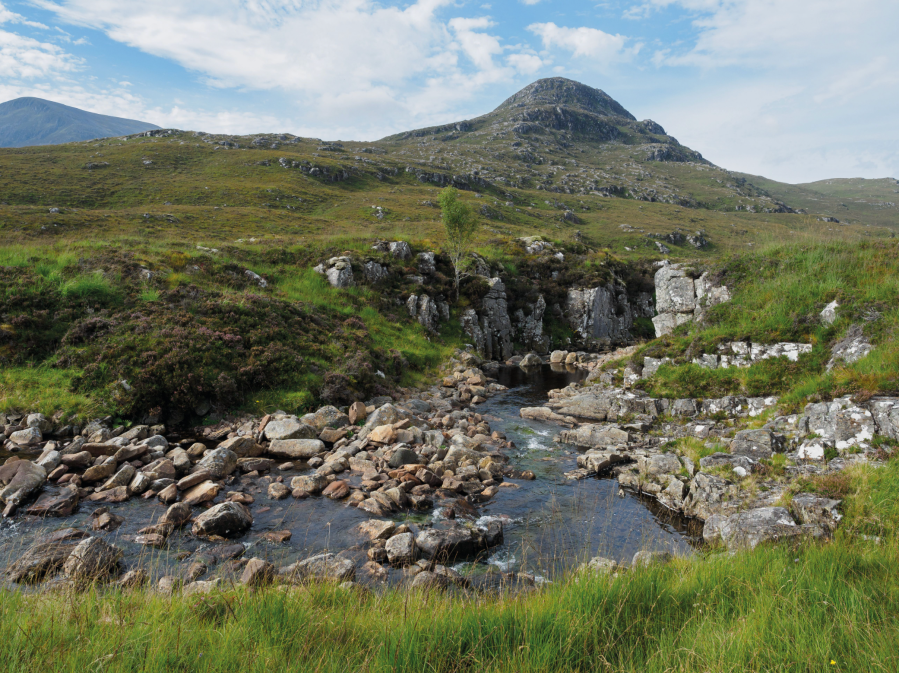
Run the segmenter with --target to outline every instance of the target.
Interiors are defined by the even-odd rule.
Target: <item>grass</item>
[[[734,291],[732,300],[710,310],[705,324],[681,326],[674,334],[655,341],[635,356],[641,361],[644,356],[676,358],[675,365],[664,365],[646,386],[652,393],[672,397],[711,397],[729,394],[756,396],[780,394],[786,404],[799,404],[809,396],[870,395],[899,391],[899,346],[895,337],[899,324],[899,312],[894,303],[899,290],[899,246],[893,242],[866,242],[852,247],[828,243],[768,246],[758,251],[724,259],[717,269],[721,279]],[[736,340],[769,343],[793,341],[813,344],[812,352],[801,356],[796,363],[780,358],[761,361],[745,369],[734,368],[711,370],[684,363],[684,354],[716,353],[718,345]],[[835,367],[832,372],[825,371],[832,343],[842,337],[852,324],[859,324],[876,348],[869,356],[854,364]],[[825,305],[836,299],[839,305],[837,322],[831,326],[822,323],[818,316]]]
[[[71,392],[73,380],[79,375],[79,371],[56,369],[46,365],[40,365],[35,367],[12,367],[0,368],[0,412],[28,411],[43,414],[49,418],[58,411],[84,419],[104,414],[104,407],[90,395]]]
[[[899,548],[895,534],[899,517],[899,460],[880,468],[859,466],[843,474],[845,522],[831,541],[794,546],[779,544],[733,555],[710,551],[692,558],[626,572],[614,578],[567,576],[544,588],[522,593],[455,596],[411,593],[391,589],[370,596],[327,585],[250,592],[230,585],[207,597],[165,597],[143,591],[124,593],[99,587],[86,593],[6,594],[0,605],[0,660],[7,671],[152,671],[185,670],[212,671],[389,671],[733,671],[894,671],[899,663],[895,643],[899,635],[899,581],[895,561]]]

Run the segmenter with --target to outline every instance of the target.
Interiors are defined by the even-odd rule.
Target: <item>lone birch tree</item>
[[[459,193],[457,189],[451,186],[446,188],[440,193],[439,202],[447,241],[446,246],[446,251],[453,267],[455,287],[458,301],[460,290],[460,281],[466,275],[465,270],[470,262],[469,254],[474,235],[477,229],[477,220],[471,207],[458,199]]]

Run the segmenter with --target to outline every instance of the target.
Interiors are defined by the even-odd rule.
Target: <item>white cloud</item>
[[[540,0],[521,0],[522,3],[526,5],[532,6],[537,4],[542,1]]]
[[[8,31],[0,29],[0,73],[7,79],[50,77],[58,76],[62,73],[74,71],[79,67],[79,60],[68,54],[58,46]],[[30,21],[20,15],[10,11],[0,2],[0,25],[9,24],[20,24],[40,28],[47,28],[42,24]]]
[[[570,51],[575,57],[587,57],[610,61],[620,56],[624,50],[627,38],[620,35],[612,35],[597,29],[586,27],[571,28],[558,26],[553,22],[547,23],[534,23],[526,29],[541,38],[545,49],[556,47]]]
[[[7,9],[1,2],[0,4],[0,25],[7,23],[20,24],[41,29],[48,29],[48,27],[42,23],[31,21],[20,15]]]
[[[537,55],[521,53],[515,53],[508,56],[506,60],[509,65],[518,71],[525,74],[533,74],[539,71],[545,65],[542,59]]]
[[[404,126],[448,119],[488,86],[536,71],[542,62],[525,46],[507,46],[491,31],[496,24],[488,17],[443,16],[455,10],[454,0],[409,0],[399,5],[382,3],[375,0],[283,0],[277,4],[263,0],[157,0],[152,3],[123,2],[119,0],[31,0],[69,24],[101,30],[115,41],[175,62],[196,73],[204,83],[213,87],[246,90],[279,90],[296,102],[298,117],[337,129],[351,129],[367,137]],[[373,118],[378,111],[392,118]]]

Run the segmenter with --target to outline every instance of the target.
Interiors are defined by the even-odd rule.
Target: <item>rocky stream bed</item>
[[[328,580],[365,585],[484,588],[501,585],[534,586],[579,566],[602,571],[689,553],[699,544],[722,544],[731,551],[771,540],[831,535],[840,520],[838,500],[788,492],[793,478],[841,470],[853,463],[880,459],[873,437],[899,438],[899,399],[874,399],[859,406],[848,399],[809,405],[803,414],[776,416],[776,398],[724,398],[717,400],[664,400],[613,385],[601,375],[601,366],[615,356],[556,352],[544,359],[533,354],[504,363],[484,362],[469,353],[460,354],[439,384],[411,399],[374,399],[343,409],[328,406],[300,418],[280,413],[179,432],[160,426],[109,427],[108,418],[82,428],[58,427],[39,414],[2,417],[5,439],[0,470],[0,499],[5,505],[0,544],[8,587],[64,588],[98,580],[133,585],[150,582],[161,591],[207,592],[222,582],[265,583]],[[697,461],[675,447],[686,436],[715,449]]]

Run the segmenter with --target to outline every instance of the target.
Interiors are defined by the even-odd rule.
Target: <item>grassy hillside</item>
[[[839,219],[840,225],[865,224],[890,228],[896,230],[899,226],[899,183],[895,178],[871,179],[833,179],[803,184],[791,185],[770,180],[764,177],[738,174],[776,198],[788,202],[795,209],[803,209],[815,217],[827,217]]]

